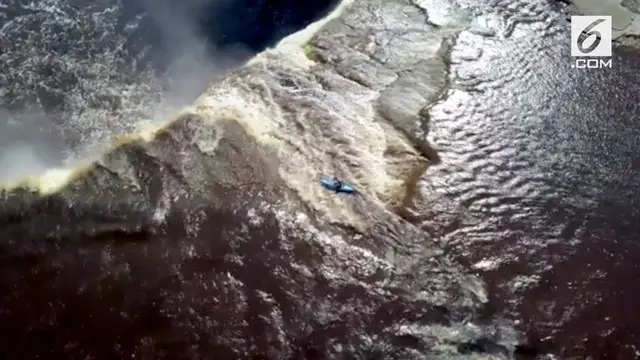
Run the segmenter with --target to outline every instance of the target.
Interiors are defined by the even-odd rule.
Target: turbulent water
[[[332,1],[318,1],[297,12],[297,5],[286,2],[270,5],[260,1],[145,1],[98,1],[88,2],[49,0],[32,2],[8,0],[0,3],[0,116],[1,164],[27,163],[23,166],[3,166],[0,175],[2,180],[16,180],[23,176],[36,174],[48,168],[99,154],[115,136],[171,120],[177,110],[194,100],[210,83],[228,69],[241,63],[250,55],[326,13],[330,8]]]
[[[16,179],[105,151],[114,137],[148,128],[156,140],[124,139],[92,168],[49,173],[35,181],[45,195],[23,190],[5,191],[1,212],[1,323],[12,332],[0,341],[2,358],[163,358],[374,359],[475,358],[480,357],[534,359],[549,353],[569,358],[626,359],[638,357],[633,288],[640,274],[633,259],[638,255],[637,136],[638,63],[626,49],[615,49],[614,68],[588,72],[570,68],[567,16],[557,4],[540,1],[359,1],[304,46],[285,43],[229,75],[222,75],[256,51],[324,14],[331,4],[220,2],[91,4],[55,1],[0,3],[0,92],[3,107],[0,137],[2,179]],[[363,190],[363,198],[351,199],[326,193],[315,184],[322,173],[336,173]],[[170,126],[156,130],[202,93]]]

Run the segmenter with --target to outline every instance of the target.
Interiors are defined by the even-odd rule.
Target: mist
[[[144,11],[157,27],[157,33],[161,41],[155,56],[152,60],[161,73],[164,85],[164,105],[171,107],[181,107],[190,103],[205,90],[212,81],[241,64],[255,52],[241,42],[218,48],[216,42],[211,39],[210,34],[203,33],[198,15],[208,10],[211,3],[227,2],[231,0],[221,0],[205,2],[196,0],[188,1],[164,1],[142,0]]]
[[[9,111],[0,108],[0,183],[17,181],[23,178],[36,175],[54,167],[61,167],[64,162],[64,154],[68,150],[63,137],[50,119],[44,114],[25,113],[12,115]]]

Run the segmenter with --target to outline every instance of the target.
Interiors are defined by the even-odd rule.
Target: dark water
[[[5,359],[28,359],[46,356],[53,359],[337,359],[422,359],[426,356],[460,359],[460,354],[507,353],[515,337],[509,327],[477,323],[467,289],[459,287],[459,281],[467,282],[458,266],[439,256],[433,248],[424,248],[423,234],[374,206],[368,209],[375,232],[365,235],[327,224],[310,212],[301,223],[303,206],[292,193],[285,204],[278,174],[265,171],[272,160],[240,125],[230,120],[216,129],[225,135],[206,162],[192,145],[205,120],[188,115],[161,132],[152,144],[128,144],[113,152],[104,160],[110,167],[96,167],[62,196],[46,197],[20,194],[21,203],[2,192],[0,217],[0,324],[11,330],[0,339],[0,355]],[[383,259],[368,254],[391,251],[403,269],[388,270]],[[437,350],[438,341],[448,348]],[[135,175],[137,187],[128,180]],[[159,225],[155,211],[162,212]],[[186,163],[189,170],[177,170]]]
[[[518,13],[538,18],[522,20],[508,36],[463,35],[454,53],[453,87],[457,89],[445,102],[433,109],[432,136],[442,155],[442,164],[429,172],[426,188],[433,195],[455,200],[464,221],[442,232],[450,249],[462,261],[477,268],[491,286],[493,310],[521,321],[520,327],[526,330],[533,348],[579,359],[631,359],[640,357],[640,328],[636,308],[640,275],[637,259],[640,255],[640,186],[637,181],[640,171],[640,105],[640,64],[638,52],[615,48],[614,69],[571,70],[568,43],[568,25],[544,3],[530,3],[512,7]],[[506,18],[515,16],[505,9]]]
[[[511,2],[518,5],[507,11],[507,2],[493,1],[486,6],[508,18],[523,14],[542,15],[536,20],[520,22],[509,36],[493,37],[465,34],[457,43],[452,71],[454,93],[432,111],[431,138],[441,153],[442,163],[428,171],[424,186],[434,202],[442,198],[457,205],[455,215],[439,213],[424,228],[438,228],[449,252],[481,274],[489,283],[492,300],[487,316],[505,314],[518,322],[529,338],[532,352],[551,352],[579,358],[636,359],[640,328],[636,308],[640,226],[638,179],[640,174],[639,111],[640,64],[635,53],[616,48],[613,69],[583,72],[569,68],[568,25],[560,20],[565,17],[543,1]],[[297,242],[293,245],[277,241],[277,220],[268,218],[261,227],[243,228],[245,222],[231,215],[235,210],[207,212],[208,238],[177,246],[186,235],[179,224],[186,219],[170,216],[164,235],[155,237],[156,244],[137,245],[151,239],[145,231],[102,239],[119,243],[111,253],[98,246],[74,253],[73,241],[88,241],[81,236],[68,237],[70,248],[50,249],[48,273],[38,270],[39,256],[20,258],[3,257],[3,278],[16,280],[3,299],[8,308],[23,308],[22,313],[1,313],[7,323],[28,325],[2,339],[6,358],[44,356],[41,349],[53,349],[49,358],[87,358],[87,348],[107,356],[136,353],[154,357],[138,338],[160,339],[165,355],[195,355],[188,345],[194,343],[224,359],[228,348],[262,349],[277,341],[276,330],[263,316],[269,311],[235,314],[237,301],[254,304],[253,309],[268,309],[272,300],[253,295],[245,299],[243,286],[276,292],[276,302],[312,317],[300,299],[319,305],[330,288],[314,271],[312,281],[292,265],[295,259],[312,269],[323,250]],[[147,18],[126,36],[121,72],[126,75],[138,73],[130,55],[138,55],[162,72],[188,46],[177,41],[180,28],[203,33],[214,47],[243,49],[245,55],[275,42],[278,38],[301,27],[328,10],[330,3],[221,1],[157,7],[155,20]],[[98,265],[107,255],[119,258],[114,263],[129,263],[127,286],[112,286],[106,281],[100,287],[78,292],[72,287],[105,270]],[[314,357],[314,336],[325,339],[349,333],[346,320],[319,325],[310,338],[302,340],[294,357]],[[338,302],[367,307],[378,300],[347,285],[340,289]],[[207,256],[195,257],[176,273],[166,272],[188,246],[205,246]],[[131,19],[149,9],[148,4],[129,2],[117,17],[123,33]],[[31,94],[51,113],[65,106],[65,98],[35,91]],[[213,318],[226,333],[213,341],[194,330]],[[75,79],[53,80],[51,68],[34,71],[56,89],[73,88]],[[115,49],[120,42],[93,42],[85,50],[95,57],[97,45]],[[216,309],[208,320],[188,312],[186,308]],[[161,282],[164,289],[175,289],[175,295],[163,297],[152,292]],[[184,337],[176,335],[170,319],[182,319]],[[50,49],[62,49],[73,45],[60,36]],[[296,331],[309,326],[301,317],[290,327]],[[16,110],[18,101],[6,97],[3,103]],[[232,320],[243,317],[250,326],[236,326]],[[81,347],[78,342],[58,343],[61,339],[75,339],[91,346]],[[52,304],[43,294],[67,300]],[[245,338],[245,343],[222,343],[227,339]],[[272,277],[274,267],[282,269],[283,277]],[[389,306],[385,313],[401,312],[400,307]],[[9,233],[23,223],[14,218]],[[58,330],[67,332],[59,338],[50,337]],[[227,273],[215,273],[212,268],[230,269]],[[95,322],[89,325],[78,319],[93,318]],[[210,280],[211,287],[204,286],[202,276]],[[168,248],[173,250],[164,258],[160,253]],[[73,262],[83,273],[66,266]],[[370,318],[362,326],[375,326]]]

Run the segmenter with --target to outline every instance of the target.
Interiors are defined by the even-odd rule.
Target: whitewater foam
[[[44,196],[53,194],[61,190],[71,181],[81,176],[88,169],[87,165],[81,166],[77,165],[69,168],[52,168],[39,175],[31,176],[15,181],[8,181],[0,190],[1,191],[10,191],[16,188],[23,188],[38,192],[40,195]]]

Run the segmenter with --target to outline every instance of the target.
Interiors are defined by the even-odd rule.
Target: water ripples
[[[506,313],[525,320],[522,326],[535,333],[555,335],[545,340],[549,350],[582,355],[598,354],[578,341],[589,332],[605,333],[615,326],[633,327],[615,306],[629,303],[630,288],[640,274],[632,259],[640,254],[640,245],[636,244],[639,227],[637,186],[633,179],[640,175],[640,150],[636,140],[640,127],[637,122],[638,62],[617,56],[615,70],[585,73],[569,67],[568,24],[557,10],[542,1],[491,1],[476,3],[462,1],[479,19],[476,25],[460,36],[452,51],[451,90],[445,100],[431,108],[430,138],[439,152],[442,163],[429,169],[423,188],[428,197],[454,200],[462,217],[441,230],[441,239],[459,258],[482,272]],[[617,333],[597,340],[605,346],[622,336]],[[435,226],[428,220],[421,226],[430,229]],[[603,315],[594,319],[598,310]]]

